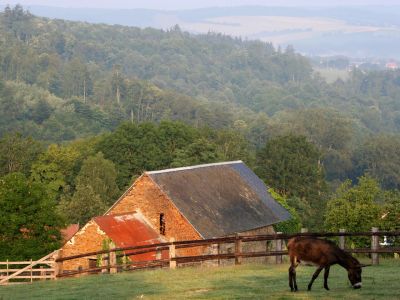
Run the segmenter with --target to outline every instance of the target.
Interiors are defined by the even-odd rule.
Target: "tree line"
[[[351,180],[346,180],[335,189],[326,179],[324,166],[321,162],[321,153],[318,147],[304,136],[285,135],[272,138],[259,149],[255,150],[241,133],[231,130],[218,130],[207,127],[197,128],[178,122],[164,121],[159,124],[151,123],[123,123],[113,132],[62,144],[47,144],[18,134],[9,134],[0,139],[0,208],[2,212],[0,232],[0,257],[10,257],[10,252],[16,258],[38,257],[57,247],[61,240],[60,230],[70,223],[78,223],[82,226],[93,217],[102,214],[111,206],[133,181],[145,171],[240,159],[244,161],[265,181],[275,199],[290,211],[293,217],[291,221],[276,225],[277,229],[289,233],[298,231],[303,225],[313,230],[337,230],[343,227],[350,231],[366,230],[373,225],[388,230],[398,229],[400,213],[400,194],[398,189],[386,189],[368,172],[352,184]]]

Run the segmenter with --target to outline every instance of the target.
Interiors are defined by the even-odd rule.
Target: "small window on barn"
[[[164,213],[160,213],[159,223],[160,227],[159,225],[160,234],[162,235],[165,235],[165,217]]]

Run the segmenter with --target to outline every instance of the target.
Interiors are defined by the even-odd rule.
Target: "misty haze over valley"
[[[283,1],[279,2],[259,1],[237,1],[230,5],[226,1],[208,2],[201,3],[202,8],[186,8],[201,6],[195,1],[192,6],[183,4],[183,2],[173,1],[168,5],[151,0],[147,6],[139,1],[129,2],[117,1],[114,7],[107,1],[97,3],[86,1],[82,3],[75,1],[70,2],[56,1],[51,6],[49,1],[26,1],[31,12],[37,15],[53,18],[131,26],[160,28],[167,30],[177,24],[184,30],[193,33],[201,33],[214,32],[247,39],[260,40],[272,43],[283,48],[292,44],[298,52],[310,56],[328,56],[341,55],[357,58],[369,58],[400,59],[400,5],[396,5],[395,1],[381,2],[380,6],[375,1],[355,1],[347,3],[339,1],[333,3],[322,5],[314,1]],[[160,9],[142,8],[156,6]],[[243,6],[248,3],[253,5]]]

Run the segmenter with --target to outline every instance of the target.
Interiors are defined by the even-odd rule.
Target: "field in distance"
[[[210,31],[222,33],[233,36],[238,36],[261,39],[267,42],[271,42],[277,45],[282,44],[293,43],[294,41],[313,38],[322,34],[326,34],[338,32],[345,34],[351,33],[372,32],[376,32],[385,29],[376,26],[358,25],[353,25],[341,20],[328,18],[312,17],[298,17],[276,16],[230,16],[226,17],[211,18],[194,23],[181,23],[182,27],[192,32],[205,33]]]

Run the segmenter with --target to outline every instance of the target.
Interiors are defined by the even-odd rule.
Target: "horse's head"
[[[348,269],[348,276],[350,283],[351,281],[352,286],[354,289],[358,289],[362,287],[362,280],[361,276],[362,272],[362,268],[367,266],[369,265],[359,264],[355,265]]]

